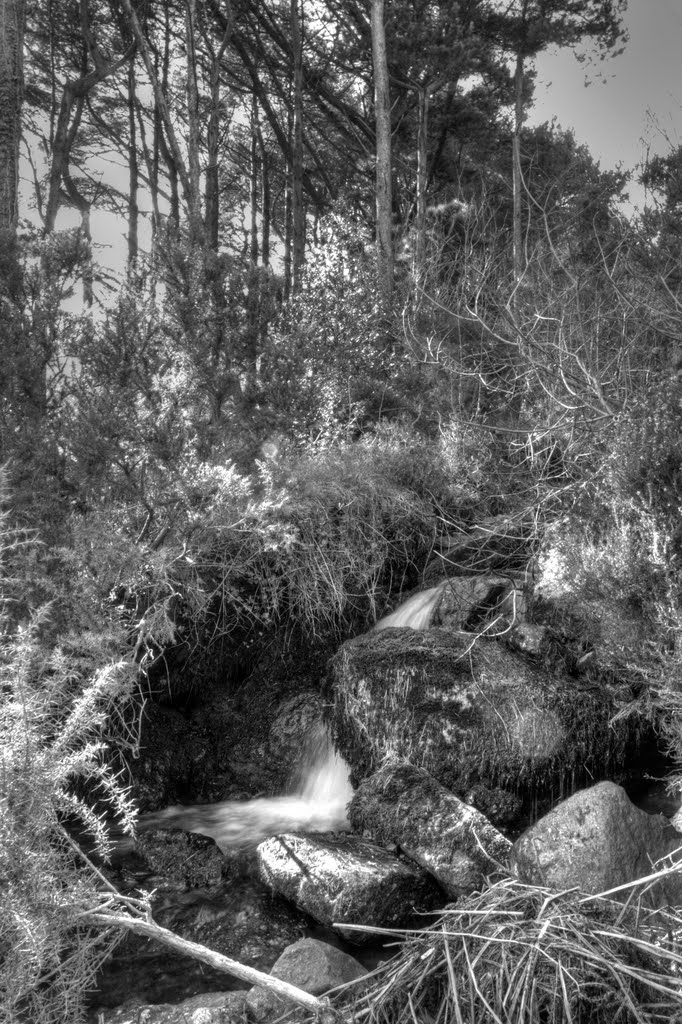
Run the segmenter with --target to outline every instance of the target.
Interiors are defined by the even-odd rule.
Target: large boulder
[[[331,660],[328,683],[331,700],[330,715],[335,742],[350,765],[354,783],[375,772],[388,756],[423,767],[453,793],[466,794],[480,783],[489,788],[499,787],[524,795],[529,808],[536,800],[571,791],[595,778],[624,776],[637,744],[639,724],[633,719],[610,724],[621,695],[617,686],[538,666],[500,642],[436,627],[425,631],[390,628],[362,635],[345,643]]]
[[[372,934],[341,927],[346,924],[389,928],[409,925],[416,913],[434,909],[442,900],[442,892],[429,875],[417,866],[401,860],[377,844],[354,836],[338,834],[283,834],[265,841],[258,846],[260,878],[276,892],[326,926],[336,924],[338,933],[349,941],[358,944],[372,940]]]
[[[484,879],[506,863],[512,844],[476,809],[460,800],[441,785],[423,769],[404,764],[386,766],[361,784],[350,805],[350,819],[352,827],[382,844],[396,843],[405,854],[432,874],[450,897],[454,898],[471,892],[480,887]]]
[[[367,974],[366,970],[357,960],[341,949],[313,938],[303,938],[286,948],[269,972],[273,978],[284,981],[313,995],[321,996],[340,985],[349,985],[348,994],[349,999],[358,992],[358,985],[351,985]],[[250,1020],[258,1022],[274,1019],[291,1010],[292,1002],[283,1000],[271,989],[256,985],[247,995],[246,1004]]]
[[[576,887],[589,895],[606,892],[651,874],[655,862],[671,863],[670,857],[682,864],[682,846],[680,835],[666,819],[659,815],[651,815],[632,804],[623,788],[611,782],[603,782],[579,792],[562,802],[530,828],[514,844],[511,859],[512,870],[522,881],[561,890]],[[669,875],[657,882],[649,895],[656,904],[682,905],[682,870]],[[631,893],[629,888],[614,896],[626,899]]]

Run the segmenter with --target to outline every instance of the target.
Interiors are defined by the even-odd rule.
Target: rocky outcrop
[[[352,827],[382,844],[396,843],[405,855],[430,872],[451,898],[470,893],[480,886],[485,878],[505,864],[512,845],[479,811],[458,799],[424,770],[410,765],[388,765],[363,782],[355,794],[350,806],[350,819]]]
[[[623,788],[610,782],[603,782],[579,792],[562,802],[525,832],[514,844],[511,859],[512,870],[522,881],[559,890],[575,888],[589,894],[606,892],[652,873],[654,864],[663,859],[665,867],[671,857],[682,864],[682,844],[680,835],[664,817],[648,814],[632,804]],[[647,895],[656,904],[682,905],[682,872],[675,872],[658,881]],[[613,897],[626,899],[631,891],[626,889]]]
[[[339,986],[348,985],[347,998],[351,999],[359,991],[359,985],[352,985],[367,974],[363,966],[349,954],[331,945],[312,938],[304,938],[286,948],[269,972],[273,977],[291,984],[313,995],[320,996]],[[291,1010],[292,1004],[283,1000],[270,989],[255,985],[247,994],[246,1006],[250,1020],[260,1022],[272,1020]]]
[[[344,923],[388,928],[408,926],[416,913],[434,909],[443,899],[442,892],[426,872],[414,865],[399,859],[374,843],[349,834],[280,834],[260,844],[258,850],[260,879],[323,925],[338,925],[336,931],[349,941],[357,944],[373,939],[371,934],[344,928]]]
[[[509,649],[504,643],[434,627],[426,631],[393,628],[367,634],[346,642],[330,662],[329,689],[332,705],[330,714],[334,738],[358,782],[375,771],[388,755],[426,769],[445,787],[462,796],[480,783],[491,790],[497,787],[525,795],[528,805],[540,798],[571,791],[588,780],[622,775],[639,737],[633,720],[610,724],[617,705],[618,686],[560,671],[548,671]]]

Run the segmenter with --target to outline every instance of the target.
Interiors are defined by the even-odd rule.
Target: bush
[[[12,583],[3,575],[0,633],[0,1015],[4,1020],[32,1024],[60,1024],[84,1020],[83,998],[98,968],[118,938],[109,930],[88,928],[83,915],[121,903],[75,840],[74,826],[86,832],[100,857],[106,857],[109,847],[106,815],[113,815],[128,833],[133,829],[133,814],[122,777],[112,766],[112,747],[134,749],[137,743],[139,706],[135,709],[137,670],[130,656],[107,662],[111,649],[94,628],[55,639],[49,605],[21,616],[10,603]],[[5,555],[16,556],[20,540],[10,532],[6,512],[0,524],[0,544]]]

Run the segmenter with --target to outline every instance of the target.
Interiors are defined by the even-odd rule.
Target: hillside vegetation
[[[190,695],[218,675],[244,676],[259,645],[275,634],[285,644],[335,642],[369,627],[407,591],[418,586],[433,550],[468,531],[502,529],[508,541],[499,571],[531,572],[541,551],[578,593],[629,603],[647,622],[649,641],[626,667],[640,696],[628,712],[654,722],[682,780],[680,601],[682,583],[682,280],[680,276],[680,153],[657,158],[640,174],[651,203],[638,220],[622,214],[627,173],[603,171],[569,132],[524,121],[532,99],[532,58],[548,45],[576,45],[587,36],[605,51],[622,42],[618,2],[394,3],[385,15],[392,98],[392,264],[376,241],[374,41],[366,6],[329,0],[312,15],[295,2],[177,3],[81,2],[77,16],[60,0],[48,6],[8,4],[26,18],[24,48],[13,42],[2,94],[24,73],[27,87],[0,112],[4,137],[16,139],[8,183],[20,166],[16,118],[23,122],[34,190],[19,219],[16,195],[0,181],[0,337],[0,460],[3,477],[0,747],[0,1005],[7,1021],[78,1021],[84,992],[117,934],[82,924],[92,912],[144,914],[146,904],[121,901],[73,838],[76,821],[105,854],[109,821],[133,828],[128,766],[139,754],[142,709],[171,685]],[[114,214],[126,230],[126,265],[114,275],[99,259],[91,228],[102,213]],[[125,167],[127,185],[109,179],[101,160]],[[69,208],[79,226],[60,231],[56,214]]]

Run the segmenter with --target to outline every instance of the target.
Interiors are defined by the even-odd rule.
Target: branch
[[[233,960],[202,945],[180,937],[171,931],[150,921],[146,921],[121,914],[97,913],[83,914],[83,921],[87,924],[99,925],[107,928],[120,927],[167,945],[181,954],[190,956],[201,961],[218,970],[226,972],[243,981],[266,988],[282,998],[295,1002],[318,1014],[329,1015],[330,1009],[327,1001],[316,997],[293,985]]]

